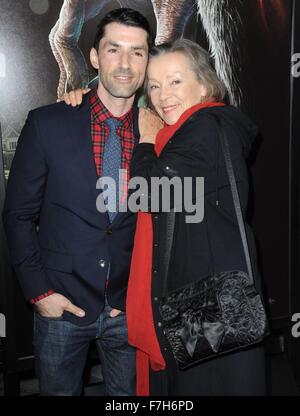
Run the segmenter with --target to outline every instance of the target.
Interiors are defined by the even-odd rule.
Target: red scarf
[[[166,369],[166,364],[161,352],[157,338],[153,318],[151,300],[152,256],[153,233],[152,224],[151,213],[138,212],[137,225],[135,237],[127,295],[126,308],[128,331],[128,342],[137,349],[136,363],[137,367],[137,396],[150,396],[149,379],[149,362],[153,371],[158,371]],[[186,120],[195,112],[208,107],[223,106],[223,103],[209,102],[205,102],[194,106],[184,112],[176,123],[165,127],[158,133],[155,145],[155,153],[159,156],[165,145]]]

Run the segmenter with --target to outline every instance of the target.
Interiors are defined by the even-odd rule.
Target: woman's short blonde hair
[[[227,92],[224,84],[218,77],[211,62],[211,58],[208,52],[196,43],[188,39],[180,38],[171,43],[166,43],[152,48],[149,53],[149,59],[169,53],[179,52],[185,55],[190,60],[191,67],[197,78],[207,89],[207,95],[204,100],[223,101]],[[147,102],[150,104],[148,89],[148,79],[146,74],[144,89]]]

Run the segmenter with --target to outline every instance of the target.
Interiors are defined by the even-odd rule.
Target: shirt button
[[[162,323],[160,322],[158,322],[157,326],[160,327],[162,327]]]
[[[158,301],[158,297],[154,297],[154,301],[157,302]]]
[[[112,235],[113,231],[110,229],[109,228],[106,232],[107,235]]]
[[[157,270],[153,270],[153,273],[156,274],[157,274]]]
[[[105,260],[100,260],[99,263],[100,267],[103,268],[107,265],[106,264]]]
[[[156,214],[154,217],[155,220],[158,220],[158,216]]]
[[[154,243],[154,247],[158,248],[156,247],[158,247],[158,243]]]

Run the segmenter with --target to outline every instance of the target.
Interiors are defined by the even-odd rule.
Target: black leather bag
[[[201,362],[221,356],[227,353],[240,350],[261,342],[268,333],[268,323],[263,303],[260,295],[255,288],[247,240],[233,168],[231,160],[228,141],[220,120],[216,116],[216,121],[220,131],[220,138],[231,188],[240,232],[245,255],[248,273],[237,270],[226,271],[203,278],[169,293],[162,298],[159,309],[162,317],[163,331],[170,345],[178,367],[182,370]],[[174,229],[175,215],[172,214],[168,225],[169,241],[172,241]]]

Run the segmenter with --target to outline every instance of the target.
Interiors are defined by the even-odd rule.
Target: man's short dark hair
[[[96,34],[94,42],[94,48],[98,51],[100,41],[104,37],[105,33],[105,28],[108,24],[113,23],[117,23],[131,27],[135,27],[143,29],[147,32],[148,36],[148,44],[149,50],[153,45],[153,36],[150,25],[148,21],[142,14],[135,10],[128,8],[118,8],[120,9],[115,9],[105,15],[102,19],[98,25]]]

